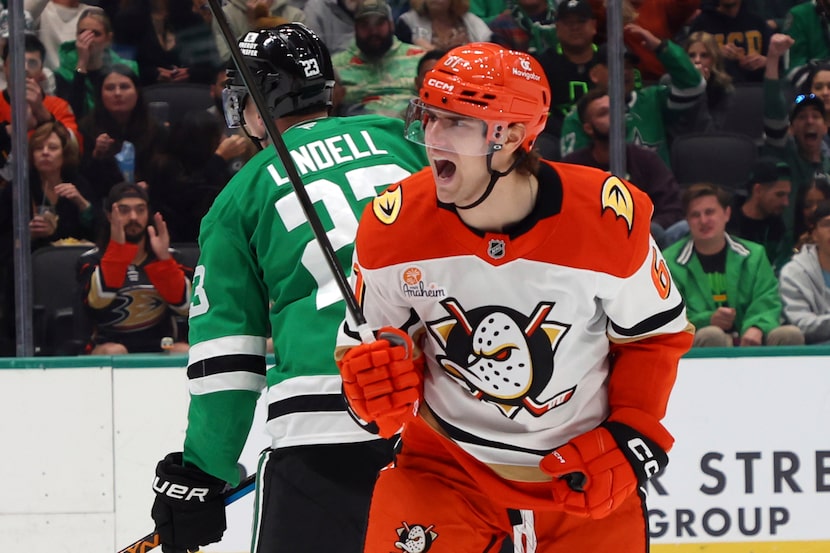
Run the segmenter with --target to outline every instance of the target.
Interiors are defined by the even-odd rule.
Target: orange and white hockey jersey
[[[438,205],[431,169],[426,169],[393,186],[366,208],[357,234],[353,286],[371,327],[394,326],[408,331],[427,358],[424,400],[444,433],[481,462],[500,465],[537,466],[542,456],[576,436],[596,427],[616,409],[633,408],[661,420],[676,373],[678,359],[692,344],[683,301],[649,232],[652,206],[646,195],[628,183],[598,170],[574,165],[544,162],[538,176],[540,183],[536,208],[528,218],[503,234],[477,232],[465,225],[451,207]],[[347,317],[338,337],[338,347],[353,346],[359,341]]]

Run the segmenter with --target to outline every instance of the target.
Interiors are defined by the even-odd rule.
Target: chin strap
[[[489,153],[487,156],[487,168],[490,175],[490,180],[484,192],[477,200],[470,204],[462,206],[455,205],[455,208],[459,210],[464,210],[471,209],[478,206],[488,198],[492,191],[498,179],[507,175],[512,172],[515,168],[527,155],[527,151],[522,150],[521,152],[506,171],[502,172],[496,170],[491,167],[493,152]]]

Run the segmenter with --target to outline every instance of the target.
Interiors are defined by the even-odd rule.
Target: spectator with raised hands
[[[78,20],[75,40],[65,42],[60,45],[59,55],[60,65],[56,71],[57,94],[69,102],[76,116],[80,118],[94,107],[95,99],[95,90],[100,84],[104,70],[116,64],[123,64],[138,72],[138,65],[133,61],[123,59],[112,50],[113,31],[110,21],[101,8],[88,8],[81,13]]]
[[[788,106],[782,94],[783,83],[779,73],[780,60],[794,43],[793,37],[783,34],[776,34],[771,37],[765,72],[764,89],[764,119],[765,141],[761,151],[786,163],[790,168],[792,188],[789,205],[784,215],[789,235],[790,244],[794,243],[794,199],[816,178],[830,178],[830,157],[824,149],[824,138],[828,131],[827,112],[823,99],[813,94],[801,94]]]
[[[626,108],[625,118],[626,132],[626,141],[655,150],[670,167],[669,138],[684,131],[689,119],[684,113],[696,107],[705,92],[706,82],[682,48],[670,40],[662,40],[646,29],[635,24],[628,24],[626,28],[627,33],[638,36],[656,55],[666,67],[671,78],[669,85],[659,84],[635,89],[635,67],[640,60],[636,55],[628,51],[624,52],[624,80]],[[588,145],[589,140],[576,111],[572,110],[564,119],[561,136],[561,152],[563,156]],[[593,85],[608,88],[609,81],[608,58],[609,47],[605,43],[598,48],[596,64],[588,72]]]
[[[120,183],[112,188],[106,200],[105,211],[108,222],[96,248],[82,255],[78,262],[78,279],[82,286],[84,304],[93,323],[93,333],[86,348],[87,353],[98,355],[109,355],[139,352],[160,352],[168,348],[172,351],[183,352],[188,350],[185,336],[179,336],[179,317],[186,317],[189,308],[192,270],[179,264],[170,248],[170,239],[165,221],[159,213],[151,214],[147,193],[140,187],[131,183]]]

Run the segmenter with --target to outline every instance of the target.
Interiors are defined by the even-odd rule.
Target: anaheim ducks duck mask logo
[[[440,302],[451,316],[428,324],[428,328],[445,350],[446,355],[438,355],[437,360],[450,375],[462,381],[477,398],[498,407],[505,416],[513,419],[522,408],[537,417],[570,400],[576,387],[541,397],[551,381],[554,370],[554,352],[571,326],[547,319],[554,307],[554,303],[540,303],[529,316],[506,307],[486,306],[466,312],[453,297]]]

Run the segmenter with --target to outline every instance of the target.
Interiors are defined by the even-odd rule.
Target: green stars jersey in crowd
[[[201,256],[194,274],[193,300],[190,313],[190,356],[188,369],[191,397],[184,451],[185,461],[234,485],[239,479],[236,463],[251,427],[256,401],[268,381],[268,428],[274,447],[366,441],[375,438],[350,419],[340,394],[340,380],[333,356],[337,328],[346,310],[333,277],[273,147],[269,147],[252,158],[222,191],[202,223],[200,237]],[[368,115],[314,120],[293,127],[282,135],[340,262],[349,275],[358,220],[365,204],[381,190],[428,165],[424,149],[404,139],[402,120]],[[265,343],[273,335],[276,364],[265,373]]]

